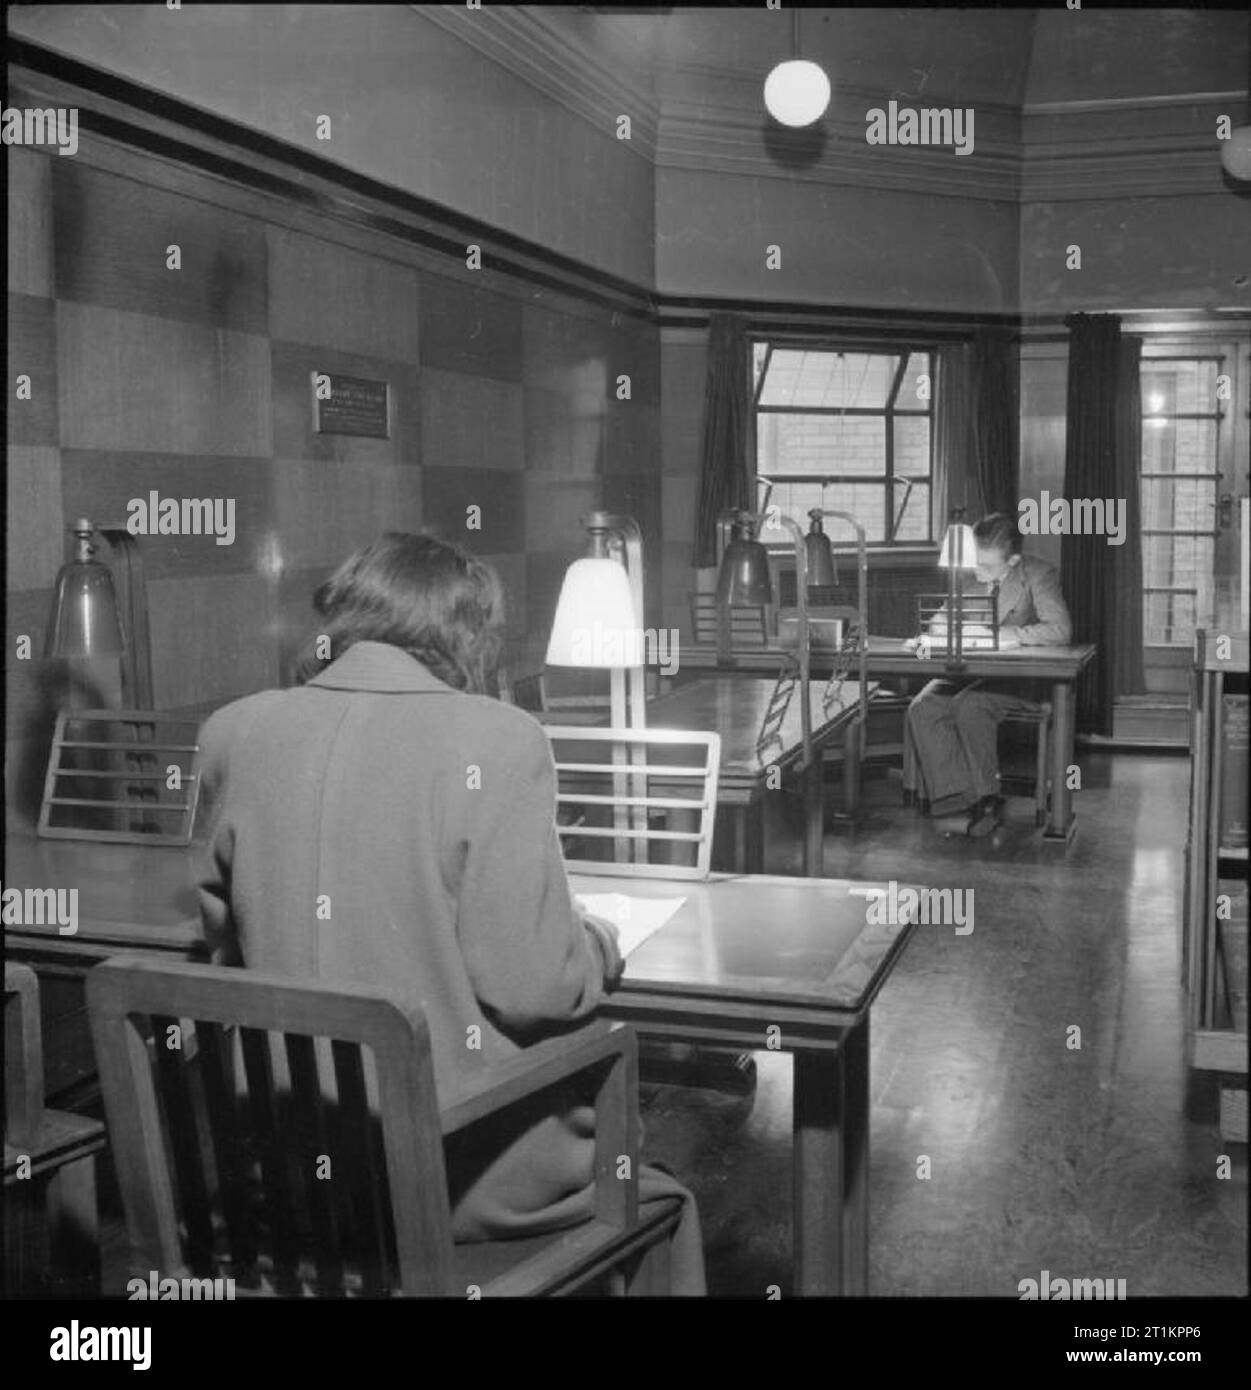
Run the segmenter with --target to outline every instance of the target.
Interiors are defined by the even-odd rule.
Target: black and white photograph
[[[195,4],[11,4],[6,8],[3,154],[7,203],[4,1299],[34,1305],[14,1349],[40,1375],[73,1361],[171,1373],[224,1368],[241,1309],[291,1302],[286,1371],[322,1366],[316,1319],[359,1303],[375,1347],[440,1325],[399,1314],[395,1300],[443,1300],[458,1351],[488,1299],[645,1300],[648,1320],[711,1303],[829,1303],[903,1366],[943,1336],[1004,1336],[1045,1375],[1082,1362],[1215,1363],[1247,1289],[1248,560],[1251,441],[1251,12],[1245,6],[815,7],[801,5]]]

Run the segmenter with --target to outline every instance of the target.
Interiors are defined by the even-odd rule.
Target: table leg
[[[823,877],[824,824],[823,787],[823,763],[819,754],[814,754],[812,760],[802,773],[805,827],[804,875],[811,877]]]
[[[797,1296],[844,1294],[842,1237],[843,1149],[843,1121],[845,1112],[844,1065],[841,1051],[796,1050],[793,1061],[793,1237],[794,1291]]]
[[[1075,682],[1057,680],[1053,685],[1052,700],[1054,727],[1053,732],[1051,806],[1044,840],[1067,843],[1075,829],[1075,817],[1072,810],[1071,793],[1067,783],[1068,768],[1074,760],[1075,738]]]
[[[870,1089],[869,1084],[869,1015],[867,1011],[859,1024],[848,1030],[843,1043],[844,1073],[844,1176],[842,1232],[844,1289],[846,1293],[863,1295],[868,1293],[868,1226]]]
[[[867,1013],[860,1023],[847,1031],[840,1051],[797,1050],[794,1055],[794,1290],[799,1296],[864,1295],[868,1290],[869,1086],[869,1022]]]

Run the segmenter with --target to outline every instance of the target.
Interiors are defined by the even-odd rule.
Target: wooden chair
[[[721,742],[718,733],[655,729],[626,729],[549,725],[544,729],[552,746],[557,775],[558,828],[566,859],[581,873],[679,878],[707,878],[710,869],[716,811]]]
[[[1041,702],[1036,709],[1015,713],[1004,717],[1000,726],[1017,726],[1033,729],[1036,733],[1034,777],[1027,785],[1027,794],[1031,794],[1035,803],[1035,824],[1040,827],[1046,823],[1051,792],[1050,771],[1051,740],[1054,736],[1053,710],[1050,702]],[[922,809],[928,809],[928,799],[922,769],[910,730],[905,719],[903,787],[905,803],[913,800]],[[1018,784],[1019,779],[1009,776],[1001,777],[1001,784],[1006,790]]]
[[[34,971],[23,965],[6,962],[5,969],[5,1297],[99,1297],[99,1229],[96,1193],[96,1156],[105,1146],[105,1128],[99,1121],[45,1107],[38,983]]]
[[[631,1028],[601,1024],[570,1038],[545,1040],[497,1067],[463,1094],[436,1096],[428,1023],[417,1000],[361,987],[285,979],[239,969],[113,957],[87,976],[88,1005],[135,1272],[142,1276],[235,1278],[237,1293],[328,1296],[564,1294],[607,1279],[613,1292],[665,1291],[669,1237],[679,1218],[679,1201],[656,1203],[638,1214],[637,1042]],[[444,1151],[445,1138],[577,1076],[595,1090],[595,1218],[569,1230],[523,1240],[453,1244]],[[630,1159],[628,1177],[619,1177],[623,1155]]]

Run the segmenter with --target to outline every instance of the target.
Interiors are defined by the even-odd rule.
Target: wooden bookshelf
[[[1233,886],[1246,893],[1248,853],[1246,846],[1221,843],[1221,791],[1226,771],[1222,731],[1223,697],[1248,693],[1248,635],[1220,636],[1200,631],[1197,635],[1191,674],[1191,784],[1182,947],[1183,982],[1186,990],[1187,1062],[1192,1068],[1245,1077],[1247,1072],[1247,1039],[1245,1025],[1235,1027],[1227,1002],[1218,910],[1218,896]]]

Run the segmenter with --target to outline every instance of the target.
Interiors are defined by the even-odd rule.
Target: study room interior
[[[1247,1297],[1248,468],[1251,457],[1251,26],[1241,10],[610,6],[30,4],[6,9],[8,304],[5,944],[5,1295],[14,1299],[516,1297],[1037,1299]]]

